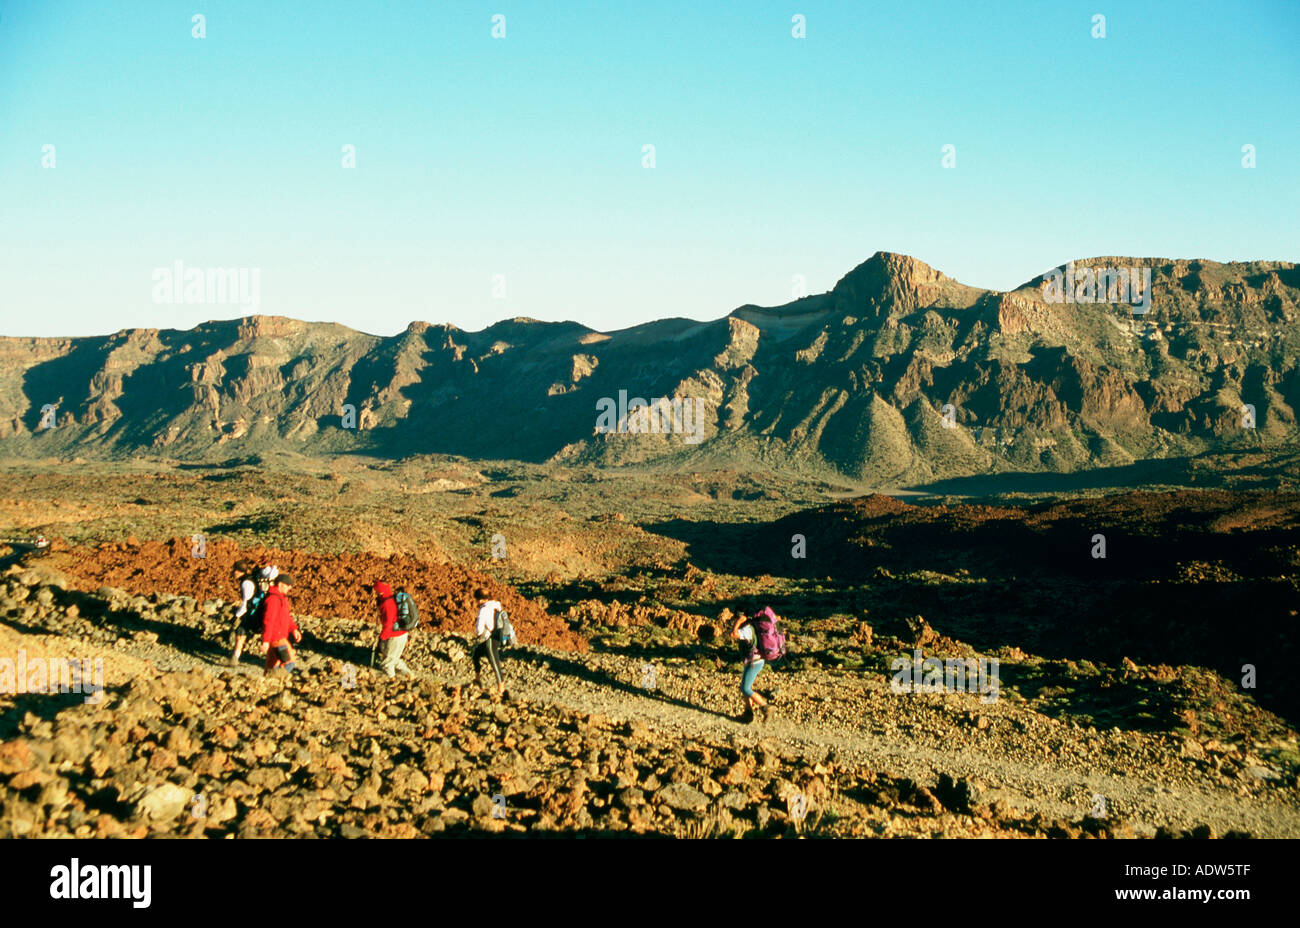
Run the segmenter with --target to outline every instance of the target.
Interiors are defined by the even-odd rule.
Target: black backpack
[[[270,584],[254,574],[243,578],[252,581],[252,594],[248,601],[248,605],[243,615],[249,621],[258,618],[266,603],[266,594],[270,594]],[[266,582],[266,589],[260,589],[264,582]]]
[[[399,589],[394,595],[394,600],[397,612],[397,616],[394,628],[399,631],[409,632],[417,628],[419,623],[418,610],[413,599],[406,591]]]
[[[252,628],[260,628],[263,622],[265,608],[268,596],[270,590],[255,589],[253,596],[249,599],[243,621],[246,626]]]

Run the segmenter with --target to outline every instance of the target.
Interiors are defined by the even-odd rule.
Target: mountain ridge
[[[188,330],[139,328],[80,338],[0,338],[0,454],[13,457],[158,455],[194,461],[284,449],[311,454],[360,453],[392,458],[432,452],[482,458],[614,465],[652,462],[749,468],[778,466],[831,471],[863,480],[903,483],[1018,470],[1065,472],[1199,452],[1280,446],[1297,437],[1300,271],[1292,263],[1110,257],[1085,259],[1058,266],[1151,268],[1151,312],[1135,316],[1127,303],[1047,302],[1041,288],[1052,269],[1009,292],[970,287],[911,256],[879,251],[846,273],[831,290],[770,308],[748,304],[710,322],[670,317],[604,333],[575,322],[507,318],[476,332],[417,320],[395,336],[370,335],[339,324],[263,315],[201,323]],[[707,407],[701,442],[682,434],[611,433],[597,428],[597,401],[624,392],[631,398],[698,397]],[[1255,408],[1255,427],[1245,427],[1247,403]]]

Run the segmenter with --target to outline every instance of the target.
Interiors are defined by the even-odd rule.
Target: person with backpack
[[[263,611],[266,596],[279,571],[273,564],[254,569],[251,561],[243,560],[238,564],[250,565],[250,571],[240,583],[242,602],[236,613],[235,645],[231,665],[237,666],[248,638],[262,635]],[[252,589],[251,596],[249,592],[250,585]]]
[[[778,618],[769,606],[751,615],[741,612],[734,626],[732,636],[740,645],[744,657],[741,684],[741,691],[745,701],[744,711],[738,720],[746,723],[754,721],[756,708],[763,710],[765,721],[770,719],[770,707],[767,700],[753,689],[754,682],[768,661],[776,660],[786,654],[785,634],[778,628]]]
[[[401,656],[408,640],[409,632],[418,621],[413,604],[408,594],[399,590],[396,595],[389,584],[378,580],[374,585],[374,591],[378,597],[379,619],[381,626],[378,644],[380,651],[380,666],[388,678],[394,678],[397,670],[409,676],[415,676]]]
[[[275,581],[266,595],[263,609],[262,653],[267,655],[265,668],[268,673],[281,666],[291,673],[296,671],[296,658],[291,642],[297,643],[302,641],[301,632],[292,616],[287,595],[292,585],[291,580],[287,575],[278,573]]]
[[[279,569],[274,565],[267,565],[258,569],[254,575],[256,586],[256,591],[250,600],[244,618],[244,632],[247,637],[260,637],[263,631],[265,610],[269,593],[279,574]]]
[[[257,592],[254,563],[247,559],[240,559],[232,566],[232,573],[238,585],[240,593],[240,602],[234,614],[234,625],[232,633],[233,643],[233,654],[230,660],[231,666],[238,666],[249,633],[246,624],[250,609],[250,605]]]
[[[517,643],[505,609],[499,601],[489,598],[486,589],[480,588],[476,592],[476,597],[480,605],[475,629],[477,641],[471,652],[475,671],[475,683],[482,686],[481,659],[486,656],[496,678],[496,699],[504,695],[504,682],[500,664],[500,649],[505,645]]]

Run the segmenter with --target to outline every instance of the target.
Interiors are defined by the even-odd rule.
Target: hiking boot
[[[755,716],[752,707],[746,706],[742,713],[735,720],[743,724],[748,724],[754,722]]]

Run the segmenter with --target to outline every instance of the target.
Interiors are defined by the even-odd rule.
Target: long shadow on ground
[[[511,655],[512,660],[522,660],[538,666],[548,664],[550,671],[578,679],[631,696],[635,696],[725,719],[732,719],[732,716],[664,694],[660,690],[634,686],[605,671],[595,669],[578,662],[551,655],[530,654],[526,653]]]

